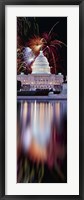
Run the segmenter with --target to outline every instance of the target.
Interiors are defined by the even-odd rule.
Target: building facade
[[[47,59],[44,55],[42,51],[40,51],[40,54],[38,56],[35,60],[35,61],[32,66],[32,73],[27,75],[23,74],[17,75],[17,80],[20,81],[21,81],[22,87],[23,87],[27,90],[46,89],[55,89],[57,85],[62,85],[63,81],[63,76],[62,74],[54,75],[56,74],[51,74],[50,72],[50,68],[49,63]]]

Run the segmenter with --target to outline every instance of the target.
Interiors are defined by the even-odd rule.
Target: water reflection
[[[67,165],[66,158],[67,153],[66,149],[67,143],[67,105],[66,101],[58,102],[53,101],[45,102],[40,102],[34,101],[30,102],[24,101],[20,101],[22,102],[18,102],[17,107],[17,182],[66,182],[67,178]]]

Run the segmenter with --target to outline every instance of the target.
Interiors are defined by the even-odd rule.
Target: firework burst
[[[55,36],[53,33],[49,32],[50,33],[43,33],[44,43],[43,47],[43,51],[45,55],[48,59],[51,64],[52,67],[53,65],[54,69],[54,73],[56,73],[56,62],[59,58],[60,53],[59,52],[59,48],[62,48],[62,45],[66,46],[62,41],[55,39],[54,40]]]
[[[42,49],[44,43],[44,39],[38,36],[35,36],[29,40],[28,45],[32,50],[35,55],[38,55],[40,50]]]

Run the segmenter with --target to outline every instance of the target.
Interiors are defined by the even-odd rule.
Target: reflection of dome
[[[40,51],[40,53],[35,60],[35,61],[32,66],[32,74],[50,74],[50,70],[49,63],[47,59],[44,55],[42,51]]]

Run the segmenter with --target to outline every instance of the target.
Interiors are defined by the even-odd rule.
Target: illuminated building
[[[47,59],[44,55],[42,51],[41,50],[39,54],[36,58],[32,66],[32,73],[27,75],[23,74],[17,75],[17,80],[21,81],[22,86],[27,90],[44,89],[56,89],[57,86],[62,85],[63,81],[63,76],[62,74],[54,75],[56,74],[51,74],[50,69],[49,63]]]

